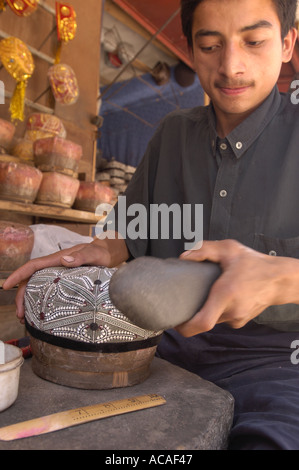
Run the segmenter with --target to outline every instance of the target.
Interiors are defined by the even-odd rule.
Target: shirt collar
[[[226,137],[236,158],[240,158],[260,135],[279,109],[281,102],[281,96],[276,85],[270,94],[263,103]],[[209,113],[210,135],[213,153],[216,157],[217,141],[219,138],[216,131],[216,116],[212,102],[209,106]]]

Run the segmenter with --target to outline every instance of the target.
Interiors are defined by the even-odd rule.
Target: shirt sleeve
[[[149,232],[149,226],[150,222],[149,217],[150,212],[149,210],[153,195],[156,174],[159,157],[160,140],[163,125],[162,123],[149,143],[146,151],[123,196],[118,196],[118,201],[109,215],[104,226],[103,230],[114,230],[120,234],[125,240],[131,259],[148,255],[150,251]]]

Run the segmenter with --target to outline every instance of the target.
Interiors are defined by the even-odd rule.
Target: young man
[[[211,98],[211,106],[173,113],[164,120],[154,137],[126,193],[127,206],[137,202],[148,208],[152,204],[203,204],[203,244],[200,249],[184,252],[185,239],[154,239],[140,240],[108,238],[30,262],[13,274],[4,285],[5,289],[21,282],[17,302],[17,315],[23,319],[22,299],[26,280],[34,271],[47,266],[63,265],[71,267],[87,264],[114,266],[133,257],[144,255],[163,257],[180,257],[194,261],[210,260],[221,264],[223,273],[213,286],[205,306],[188,322],[165,334],[159,348],[160,356],[197,374],[230,391],[235,398],[235,418],[229,445],[229,449],[299,449],[299,369],[292,359],[292,345],[299,337],[299,222],[297,215],[298,186],[299,107],[291,103],[290,96],[280,96],[276,86],[282,63],[291,59],[297,35],[294,25],[297,0],[182,0],[182,22],[195,68],[204,89]]]

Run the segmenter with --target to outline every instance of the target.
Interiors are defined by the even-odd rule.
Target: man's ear
[[[298,35],[296,28],[292,28],[288,33],[284,39],[283,42],[283,47],[282,58],[283,56],[282,62],[285,63],[289,62],[291,60],[296,42]]]

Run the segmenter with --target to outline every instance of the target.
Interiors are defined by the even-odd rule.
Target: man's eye
[[[263,44],[264,41],[248,41],[247,44],[252,47],[257,47]]]
[[[200,50],[203,52],[208,53],[216,51],[219,47],[218,45],[215,45],[211,46],[200,46]]]

